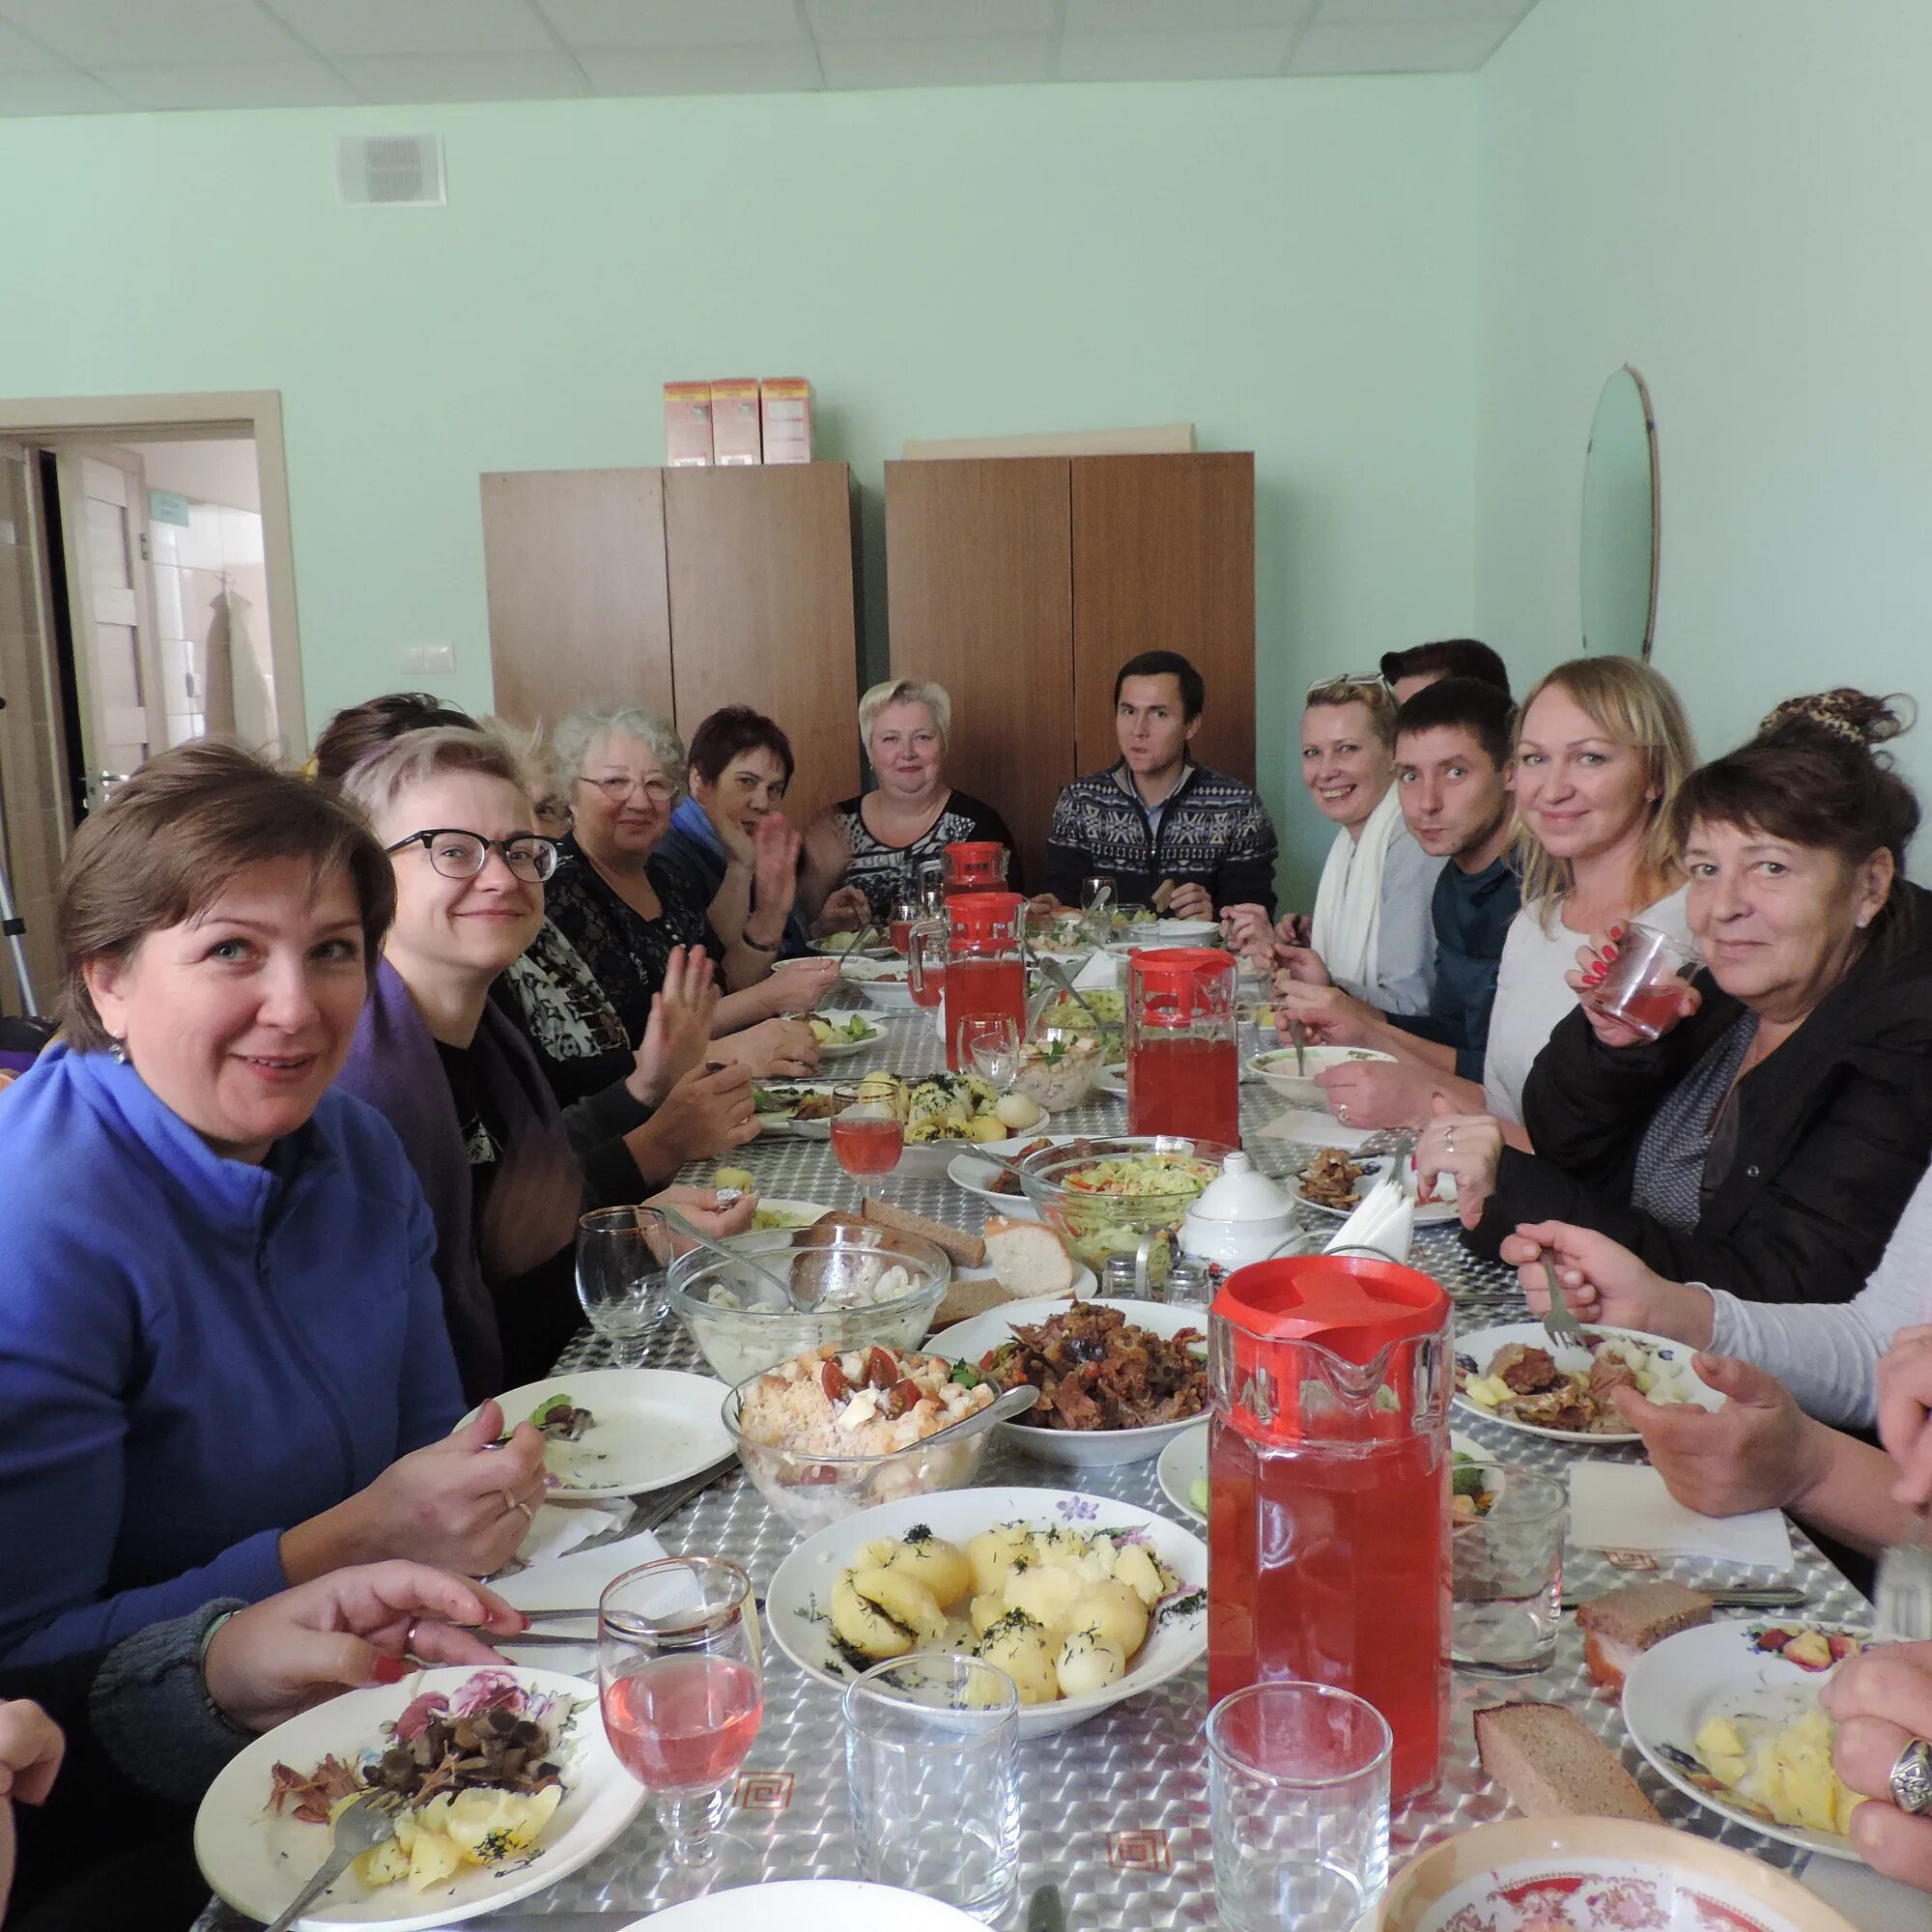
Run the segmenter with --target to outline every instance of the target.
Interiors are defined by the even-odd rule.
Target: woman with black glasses
[[[576,1217],[587,1204],[585,1178],[543,1072],[514,1022],[489,999],[493,984],[531,943],[544,919],[544,883],[557,868],[557,843],[530,830],[531,801],[517,761],[501,744],[475,730],[441,728],[409,733],[349,771],[342,787],[369,820],[394,867],[397,909],[339,1085],[381,1110],[403,1139],[438,1228],[437,1272],[466,1393],[472,1401],[546,1373],[580,1321],[570,1281]],[[713,1217],[709,1191],[675,1190],[683,1209],[734,1231],[750,1219],[743,1208]],[[692,1056],[702,1054],[709,1003],[690,1015]],[[747,1132],[751,1131],[749,1080],[743,1082]]]

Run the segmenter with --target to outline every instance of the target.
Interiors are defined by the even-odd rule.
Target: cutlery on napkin
[[[1772,1509],[1724,1518],[1711,1518],[1689,1509],[1670,1496],[1661,1475],[1650,1465],[1579,1459],[1570,1469],[1570,1543],[1580,1549],[1639,1551],[1662,1556],[1703,1557],[1747,1568],[1790,1569],[1794,1552],[1783,1516]]]
[[[492,1587],[516,1608],[529,1611],[595,1605],[610,1581],[626,1571],[662,1558],[668,1553],[655,1535],[647,1531],[614,1542],[602,1544],[534,1564]],[[578,1633],[544,1632],[533,1646],[549,1653],[540,1660],[546,1667],[594,1676],[596,1664],[596,1631],[594,1610],[587,1612]],[[513,1656],[526,1639],[511,1636],[500,1640],[498,1648]]]

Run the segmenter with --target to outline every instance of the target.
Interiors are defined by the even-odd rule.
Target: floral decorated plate
[[[1675,1828],[1628,1820],[1576,1818],[1513,1820],[1477,1827],[1429,1850],[1396,1875],[1378,1909],[1361,1921],[1356,1932],[1855,1932],[1847,1921],[1793,1878],[1738,1851]]]

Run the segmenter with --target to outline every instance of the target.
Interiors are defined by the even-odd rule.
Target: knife
[[[642,1531],[656,1528],[736,1465],[735,1457],[666,1492],[641,1507],[621,1532],[623,1537],[633,1536]]]
[[[1029,1903],[1026,1921],[1026,1932],[1066,1932],[1065,1915],[1057,1888],[1047,1883],[1034,1891]]]
[[[1804,1593],[1798,1588],[1785,1586],[1722,1588],[1702,1591],[1718,1608],[1800,1608],[1805,1602]],[[1565,1591],[1561,1601],[1563,1609],[1574,1610],[1580,1604],[1595,1599]]]

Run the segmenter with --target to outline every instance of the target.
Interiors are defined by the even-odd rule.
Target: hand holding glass
[[[1602,1016],[1619,1022],[1649,1041],[1658,1038],[1675,1022],[1690,977],[1700,963],[1697,950],[1686,941],[1639,923],[1633,923],[1621,939],[1602,981],[1584,995],[1587,1004]]]

